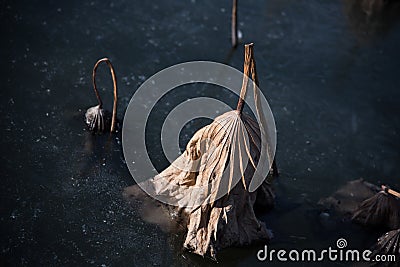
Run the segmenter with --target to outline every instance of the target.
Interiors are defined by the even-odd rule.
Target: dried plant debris
[[[393,190],[386,188],[388,187],[383,186],[381,191],[369,198],[362,202],[358,209],[354,213],[352,220],[356,222],[367,226],[378,227],[383,227],[387,229],[395,229],[400,228],[400,201],[396,194],[399,194]]]
[[[275,199],[270,186],[265,182],[256,192],[250,193],[246,190],[250,182],[249,180],[254,172],[253,166],[247,162],[242,162],[243,166],[248,166],[244,172],[241,182],[237,183],[228,194],[218,200],[214,200],[219,189],[223,186],[231,186],[233,175],[226,179],[227,183],[221,180],[226,165],[239,166],[242,159],[237,152],[240,151],[233,145],[244,143],[239,138],[245,138],[244,134],[252,136],[256,143],[250,143],[250,154],[257,161],[259,142],[259,129],[254,126],[254,122],[248,117],[242,117],[243,122],[239,122],[239,117],[237,111],[231,111],[216,118],[213,123],[199,130],[188,143],[185,153],[178,158],[173,164],[150,181],[155,191],[159,196],[172,197],[183,206],[194,207],[186,210],[189,218],[188,230],[184,246],[188,250],[200,255],[208,255],[215,258],[218,250],[231,246],[247,245],[255,241],[268,240],[271,236],[265,225],[256,218],[253,207],[258,198],[265,201],[264,206],[272,207]],[[210,189],[210,202],[196,207],[199,199],[206,200],[202,196],[186,194],[187,187],[194,186],[203,186],[209,184],[211,180],[218,181]],[[188,172],[179,167],[181,161],[189,165],[198,163],[201,167],[198,172]],[[213,142],[221,144],[213,150],[207,149]],[[233,129],[235,124],[242,125],[238,126],[245,133]],[[230,132],[222,131],[225,127],[231,128]],[[224,173],[229,175],[230,171]]]
[[[245,45],[245,56],[243,84],[237,109],[226,113],[218,117],[210,124],[197,131],[187,145],[185,152],[179,157],[165,170],[153,178],[140,185],[146,187],[146,192],[152,192],[167,203],[177,203],[177,206],[169,206],[171,210],[178,210],[180,214],[184,214],[187,218],[187,234],[183,245],[185,249],[203,256],[209,256],[216,259],[218,251],[227,247],[248,245],[255,242],[269,240],[272,235],[263,222],[256,217],[253,206],[257,203],[267,208],[274,206],[274,195],[270,184],[266,181],[255,191],[249,193],[248,188],[260,158],[261,142],[261,132],[260,125],[248,115],[242,113],[248,80],[251,72],[255,72],[255,63],[253,53],[253,44]],[[273,162],[273,155],[267,152],[268,164]],[[208,188],[206,192],[194,189],[199,187]],[[221,190],[228,193],[219,198],[218,195]],[[253,78],[254,90],[256,85]]]
[[[107,126],[111,125],[110,124],[110,113],[101,108],[100,105],[98,105],[88,109],[85,114],[85,120],[88,127],[90,131],[95,132],[104,132]]]
[[[396,229],[386,233],[383,236],[379,237],[378,241],[377,242],[372,249],[373,252],[370,258],[374,258],[376,254],[377,255],[395,255],[396,259],[399,259],[400,255],[400,229]]]
[[[92,78],[93,86],[98,103],[99,104],[88,109],[85,114],[85,121],[90,131],[96,133],[100,133],[104,132],[108,128],[110,128],[110,132],[114,132],[116,128],[116,122],[117,102],[118,98],[117,93],[117,85],[115,72],[113,66],[108,58],[104,58],[97,61],[93,69]],[[113,82],[113,91],[114,95],[113,110],[112,115],[107,111],[103,109],[103,103],[97,88],[96,81],[96,72],[99,65],[102,61],[106,63],[110,69],[111,74]]]
[[[334,213],[338,215],[347,217],[350,219],[354,212],[360,204],[360,203],[374,195],[381,189],[377,186],[367,182],[362,179],[359,179],[350,181],[340,188],[330,196],[326,198],[321,199],[318,203],[325,212]]]

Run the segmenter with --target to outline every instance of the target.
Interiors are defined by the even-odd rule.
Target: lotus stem
[[[251,52],[251,64],[250,69],[252,77],[254,93],[254,98],[257,106],[258,104],[259,106],[258,96],[258,92],[259,82],[257,74],[255,57],[254,56],[254,50],[252,47]],[[279,173],[275,157],[274,157],[271,168],[272,168],[273,174],[275,176],[279,176]],[[262,119],[261,115],[259,115],[260,117],[260,119]],[[258,108],[261,109],[261,107]]]
[[[115,130],[116,119],[117,107],[117,102],[118,98],[117,93],[117,84],[115,72],[113,67],[109,59],[107,58],[103,58],[99,60],[98,60],[95,65],[93,69],[92,77],[94,90],[96,94],[97,100],[98,98],[100,108],[102,108],[102,104],[103,104],[97,89],[96,82],[96,72],[98,67],[100,63],[105,62],[108,66],[110,69],[111,74],[113,82],[113,90],[114,98],[112,116],[111,127],[110,132],[114,132]]]
[[[383,191],[392,195],[398,198],[400,198],[400,193],[396,191],[391,189],[384,185],[381,186],[381,187]]]
[[[244,67],[244,72],[240,94],[240,95],[236,110],[241,114],[243,110],[244,106],[246,93],[247,89],[248,81],[250,74],[250,70],[253,52],[253,43],[252,43],[245,45]]]
[[[237,47],[238,39],[237,21],[237,0],[233,0],[232,11],[231,31],[231,37],[232,47],[235,48]]]
[[[96,70],[99,63],[99,60],[95,65],[93,69],[92,76],[93,88],[95,92],[95,94],[99,104],[99,108],[101,109],[103,105],[103,102],[102,101],[96,85],[95,77],[96,75]]]

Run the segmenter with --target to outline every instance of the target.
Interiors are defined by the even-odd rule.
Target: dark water
[[[191,60],[209,60],[228,63],[238,69],[242,67],[243,50],[240,46],[227,62],[230,46],[230,1],[63,1],[0,1],[1,34],[0,53],[1,57],[0,124],[1,128],[0,265],[92,265],[96,266],[207,265],[211,262],[180,251],[180,236],[167,233],[141,219],[137,206],[126,203],[120,194],[124,188],[134,183],[124,163],[119,133],[113,136],[92,136],[83,125],[83,111],[97,103],[91,88],[91,69],[96,60],[105,56],[110,58],[117,72],[120,95],[118,116],[121,120],[131,96],[145,79],[165,67]],[[270,246],[275,248],[304,247],[324,248],[335,243],[338,237],[345,237],[354,248],[368,248],[376,235],[355,226],[339,224],[330,229],[320,223],[315,203],[348,181],[362,177],[377,184],[384,182],[400,190],[400,116],[400,51],[400,26],[397,19],[399,8],[397,2],[386,8],[374,10],[368,19],[357,1],[316,1],[273,0],[267,1],[239,1],[239,22],[244,42],[254,42],[260,86],[270,102],[278,130],[277,159],[282,175],[275,183],[278,204],[273,212],[261,216],[276,235]],[[223,263],[234,265],[257,264],[256,253],[259,247],[231,249],[223,253]],[[111,83],[107,69],[100,68],[98,82],[107,103],[111,103]],[[193,123],[182,143],[201,125]],[[165,164],[160,158],[158,164]]]

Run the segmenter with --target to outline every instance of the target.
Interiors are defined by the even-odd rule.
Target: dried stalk
[[[99,103],[99,107],[101,110],[103,104],[98,91],[96,84],[96,72],[98,67],[100,63],[105,62],[108,66],[110,69],[111,74],[113,82],[113,92],[114,98],[113,105],[112,118],[110,132],[114,132],[115,130],[116,119],[117,107],[117,102],[118,98],[117,93],[117,84],[115,72],[113,67],[109,59],[107,58],[103,58],[99,60],[98,60],[94,66],[92,75],[93,87],[97,98]]]
[[[235,48],[237,47],[238,39],[237,21],[237,0],[233,0],[232,10],[232,14],[231,31],[231,37],[232,47]]]
[[[251,49],[251,69],[250,69],[252,76],[254,92],[254,98],[256,103],[260,103],[259,102],[258,95],[259,82],[256,69],[256,65],[255,58],[253,53],[253,49]],[[273,162],[271,167],[274,176],[279,176],[279,173],[275,158],[274,156]],[[260,119],[261,119],[264,117],[259,115]],[[259,106],[259,110],[262,107],[258,105],[260,104],[256,104]],[[264,123],[266,127],[268,125],[264,122],[261,123]]]
[[[391,189],[384,185],[381,186],[381,187],[383,191],[389,194],[398,198],[400,198],[400,193],[396,191]]]
[[[244,74],[240,93],[240,97],[237,106],[236,110],[241,114],[243,110],[244,106],[246,93],[247,89],[248,81],[250,75],[252,58],[253,54],[253,43],[252,43],[245,45],[244,69]]]
[[[251,74],[253,85],[255,102],[257,103],[257,113],[261,107],[259,106],[258,91],[259,83],[256,68],[256,64],[254,54],[253,43],[245,45],[244,73],[242,85],[240,93],[240,96],[236,110],[241,114],[243,110],[244,106],[247,88],[249,76]],[[278,176],[279,173],[275,158],[273,159],[272,167],[273,175]],[[265,122],[261,122],[266,126],[267,125]],[[261,114],[258,114],[259,117],[262,118]]]

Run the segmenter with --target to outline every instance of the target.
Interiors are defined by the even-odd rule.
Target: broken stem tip
[[[231,30],[231,37],[232,47],[235,48],[237,47],[238,39],[237,21],[237,0],[233,0],[232,9],[232,13]]]

